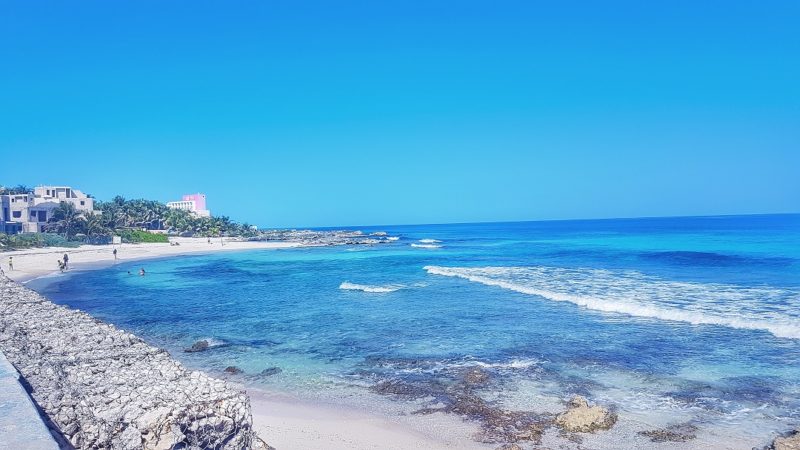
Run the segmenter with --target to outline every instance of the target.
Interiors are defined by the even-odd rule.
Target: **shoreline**
[[[263,439],[278,450],[317,448],[344,449],[482,449],[491,448],[470,439],[470,434],[464,434],[464,439],[450,440],[441,438],[441,430],[433,429],[424,432],[395,418],[342,405],[322,404],[296,398],[288,394],[247,385],[238,385],[249,396],[253,420],[253,429]],[[183,256],[210,254],[227,251],[273,250],[314,246],[302,243],[279,241],[258,242],[240,241],[225,241],[224,247],[218,240],[209,245],[206,239],[194,238],[174,238],[180,245],[148,243],[97,246],[85,245],[75,248],[56,247],[28,249],[0,253],[0,263],[7,277],[25,286],[32,282],[40,289],[64,276],[72,276],[88,271],[105,269],[118,264]],[[63,273],[56,269],[56,261],[65,253],[69,255],[70,269]],[[469,428],[469,424],[456,417],[444,417],[451,425]],[[7,271],[9,255],[13,257],[15,270]],[[112,248],[118,248],[118,260],[113,259]],[[236,385],[235,380],[226,380]]]
[[[343,449],[489,449],[497,446],[472,440],[476,425],[459,417],[445,414],[423,420],[413,416],[388,414],[384,411],[360,409],[353,405],[321,401],[294,396],[290,393],[237,382],[235,378],[223,377],[227,382],[236,385],[247,394],[250,400],[254,429],[265,441],[279,450],[317,448]],[[35,289],[40,289],[67,276],[78,275],[82,272],[109,268],[117,264],[193,255],[211,254],[223,251],[244,251],[309,247],[314,246],[292,242],[253,242],[227,241],[223,247],[218,241],[209,245],[205,239],[179,238],[180,246],[165,244],[126,244],[114,247],[119,249],[119,259],[114,261],[111,246],[83,246],[76,248],[55,248],[20,250],[0,254],[2,267],[7,267],[7,256],[14,256],[16,266],[23,269],[5,273],[11,278],[23,284],[37,281]],[[687,444],[685,448],[736,448],[724,440],[711,440],[712,436],[707,435]],[[51,269],[64,251],[70,255],[70,270],[63,274]],[[614,435],[634,440],[639,437],[636,429],[623,427],[620,422]],[[636,443],[632,448],[675,448],[673,443]],[[589,443],[608,449],[609,442],[601,436],[590,435],[585,437]],[[554,436],[546,436],[552,445],[565,445]],[[210,376],[214,376],[209,370],[194,368]]]
[[[104,269],[122,263],[191,255],[213,254],[218,252],[260,250],[271,250],[304,247],[303,243],[280,241],[243,241],[227,240],[223,246],[218,240],[209,244],[205,238],[172,238],[171,241],[181,244],[176,246],[164,243],[151,243],[104,245],[82,245],[78,247],[55,247],[37,248],[0,252],[0,266],[9,278],[22,284],[26,284],[36,279],[60,274],[55,261],[62,258],[64,254],[68,254],[70,267],[64,274],[83,271]],[[9,256],[14,258],[14,270],[8,270]],[[118,250],[117,260],[114,259],[113,248]]]

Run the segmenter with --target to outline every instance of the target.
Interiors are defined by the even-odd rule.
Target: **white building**
[[[0,195],[0,231],[9,234],[24,232],[42,232],[47,222],[52,216],[53,211],[62,202],[72,203],[79,212],[92,213],[94,200],[80,191],[67,186],[41,186],[35,188],[33,194],[6,194]]]

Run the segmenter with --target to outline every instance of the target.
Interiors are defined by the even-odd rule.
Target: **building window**
[[[85,201],[81,200],[80,203],[81,206],[84,206],[85,205]]]
[[[15,218],[21,218],[21,211],[12,211],[12,217]]]

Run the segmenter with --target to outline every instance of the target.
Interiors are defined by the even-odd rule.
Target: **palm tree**
[[[103,219],[102,215],[92,214],[85,218],[85,231],[88,236],[99,236],[108,235],[110,231],[106,226]]]
[[[75,234],[76,226],[83,218],[79,212],[72,203],[65,202],[61,202],[58,207],[54,209],[52,217],[48,222],[55,226],[57,232],[63,232],[65,237],[67,239]]]

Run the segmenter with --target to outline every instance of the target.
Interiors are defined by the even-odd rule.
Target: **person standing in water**
[[[114,260],[117,260],[117,249],[115,248],[114,247],[113,252]]]
[[[145,275],[145,269],[143,268],[141,268],[139,272],[140,277]]]
[[[64,269],[64,270],[68,270],[68,263],[69,259],[68,254],[65,253],[63,257]]]

